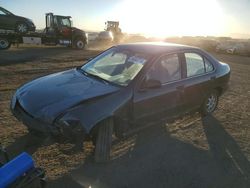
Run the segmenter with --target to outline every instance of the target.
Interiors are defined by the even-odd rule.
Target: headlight
[[[56,119],[55,126],[59,128],[59,129],[63,127],[69,127],[70,125],[70,123],[65,120],[61,119],[58,119],[57,121]]]
[[[79,120],[64,120],[63,117],[61,118],[55,122],[55,125],[60,133],[61,134],[67,137],[72,137],[72,135],[79,134],[79,133],[83,133],[84,131],[83,127],[81,125]]]
[[[30,23],[30,24],[34,26],[34,24],[33,20],[29,19],[26,20]]]
[[[29,19],[26,19],[30,22],[33,23],[33,20]]]

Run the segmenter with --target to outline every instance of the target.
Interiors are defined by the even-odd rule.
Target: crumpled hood
[[[70,70],[49,75],[44,77],[39,78],[28,83],[23,86],[17,90],[16,95],[17,99],[25,111],[36,118],[42,119],[47,122],[50,123],[60,114],[66,110],[86,100],[97,97],[112,93],[120,89],[119,88],[92,78],[86,76],[80,72],[75,69]]]

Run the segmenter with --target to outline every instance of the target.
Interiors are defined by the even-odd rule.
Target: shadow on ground
[[[65,61],[69,62],[74,61],[80,61],[85,60],[98,54],[101,51],[95,50],[86,49],[82,50],[78,50],[70,48],[62,47],[48,47],[44,46],[42,47],[34,47],[36,48],[29,47],[11,48],[10,50],[0,51],[0,66],[4,66],[12,64],[18,64],[27,62],[31,61],[42,60],[56,61],[54,60],[61,61]]]
[[[37,137],[28,133],[27,134],[20,137],[16,139],[14,143],[13,143],[5,149],[8,152],[9,156],[11,159],[15,157],[20,154],[20,153],[24,151],[27,152],[32,155],[34,153],[38,150],[37,149],[43,145],[49,145],[55,142],[50,138],[42,139],[39,137]]]
[[[0,57],[1,61],[0,60],[0,65],[7,65],[11,63],[12,64],[22,63],[26,61],[29,61],[38,59],[45,56],[47,57],[60,54],[63,53],[65,53],[70,50],[70,49],[59,47],[43,47],[45,48],[39,47],[35,48],[23,47],[19,47],[21,48],[17,48],[10,50],[1,51],[0,53]]]
[[[216,118],[209,116],[202,120],[203,125],[209,145],[209,151],[203,150],[195,147],[189,143],[185,143],[172,137],[166,131],[165,125],[158,125],[144,131],[137,135],[134,147],[125,155],[106,164],[94,164],[91,158],[83,165],[69,174],[49,183],[48,187],[117,187],[162,187],[181,188],[190,187],[194,188],[198,187],[205,188],[229,188],[233,187],[242,188],[246,188],[250,186],[249,181],[249,173],[250,167],[248,161],[233,138],[227,133]]]
[[[105,164],[97,164],[93,162],[93,157],[91,156],[87,159],[84,164],[77,169],[73,170],[68,174],[55,180],[48,182],[48,187],[73,188],[88,187],[109,188],[113,187],[117,188],[134,187],[160,187],[165,188],[167,187],[176,188],[245,188],[250,187],[249,179],[250,171],[250,166],[249,162],[234,139],[225,130],[217,119],[211,116],[202,119],[202,123],[207,139],[209,146],[209,151],[200,149],[189,143],[186,143],[171,136],[167,131],[165,124],[156,125],[143,131],[136,135],[134,145],[131,146],[127,153],[114,159],[110,162]],[[26,138],[24,137],[18,140],[7,149],[12,150],[18,150],[12,147],[16,145],[19,149]],[[33,153],[38,145],[27,152]]]

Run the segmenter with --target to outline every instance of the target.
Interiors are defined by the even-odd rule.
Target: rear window
[[[187,70],[187,77],[190,77],[202,74],[206,73],[205,72],[205,67],[203,59],[201,56],[195,53],[185,53],[186,62]]]
[[[205,67],[206,72],[210,72],[214,70],[214,68],[211,62],[210,62],[205,58],[204,57]]]

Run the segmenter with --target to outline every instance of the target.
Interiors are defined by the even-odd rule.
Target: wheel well
[[[221,95],[223,90],[222,89],[221,87],[216,87],[215,89],[218,93],[219,97]]]
[[[74,42],[79,39],[82,40],[84,41],[82,42],[85,42],[84,37],[80,35],[75,35],[74,37],[73,35],[73,40]]]
[[[15,26],[17,27],[18,24],[23,24],[27,25],[28,24],[24,21],[20,21],[20,20],[16,22]]]
[[[104,119],[103,119],[95,124],[91,130],[90,129],[89,135],[93,135],[96,134],[99,127],[101,123],[102,122],[108,119],[112,118],[114,122],[114,117],[110,116],[111,117],[108,117]]]

